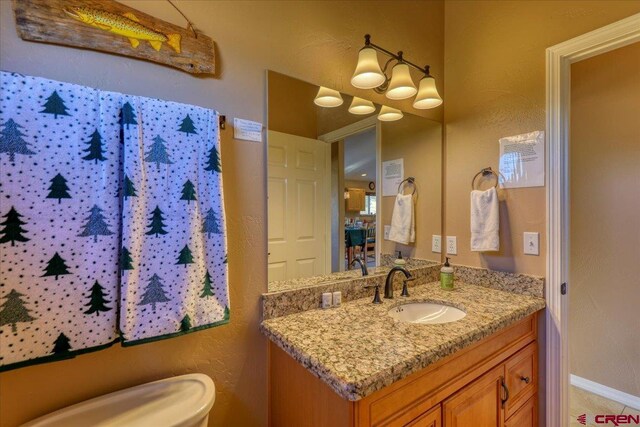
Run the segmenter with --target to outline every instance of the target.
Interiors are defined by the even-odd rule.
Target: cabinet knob
[[[528,377],[521,376],[520,379],[527,384],[531,383],[530,382],[530,378],[527,376]]]

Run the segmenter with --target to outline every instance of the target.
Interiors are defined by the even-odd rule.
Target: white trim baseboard
[[[571,384],[579,388],[600,396],[620,403],[635,409],[640,409],[640,397],[629,394],[590,380],[571,374],[570,379]]]

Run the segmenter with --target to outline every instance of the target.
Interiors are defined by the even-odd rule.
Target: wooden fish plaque
[[[26,40],[78,47],[143,59],[167,65],[195,74],[215,74],[215,57],[213,40],[199,32],[177,26],[111,0],[13,0],[13,5],[17,29],[21,38]]]

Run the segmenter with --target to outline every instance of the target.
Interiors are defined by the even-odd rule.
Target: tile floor
[[[582,425],[577,421],[577,417],[583,414],[587,414],[587,427],[597,426],[593,422],[593,416],[596,414],[619,414],[640,415],[640,410],[629,407],[623,404],[597,395],[571,385],[570,396],[570,427],[581,427]],[[613,425],[611,422],[605,425]],[[606,424],[597,424],[600,426]]]

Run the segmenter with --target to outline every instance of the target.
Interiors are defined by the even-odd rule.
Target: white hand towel
[[[484,191],[475,190],[471,192],[471,250],[478,252],[499,250],[499,204],[496,188],[494,188]]]
[[[403,244],[407,244],[415,242],[414,209],[413,202],[413,197],[411,194],[407,195],[398,194],[396,198],[392,216],[391,226],[389,234],[389,240]]]

